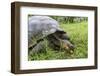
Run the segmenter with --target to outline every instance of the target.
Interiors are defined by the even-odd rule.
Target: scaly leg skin
[[[42,51],[45,47],[45,43],[46,42],[42,41],[40,42],[35,46],[32,48],[33,49],[29,51],[29,55],[32,55],[33,53],[37,53]]]

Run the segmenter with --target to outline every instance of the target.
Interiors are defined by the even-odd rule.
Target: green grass
[[[44,52],[38,53],[34,53],[36,54],[29,55],[28,60],[48,60],[63,59],[72,59],[83,58],[87,58],[88,54],[88,50],[87,52],[88,48],[87,49],[88,45],[88,23],[86,22],[82,22],[80,23],[76,23],[64,24],[60,24],[60,27],[65,31],[66,31],[74,45],[75,45],[75,49],[73,53],[72,54],[68,53],[64,50],[58,51],[53,50],[53,49],[46,46],[45,45],[46,48],[42,51]]]

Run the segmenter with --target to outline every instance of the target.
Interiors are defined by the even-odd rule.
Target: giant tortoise
[[[61,48],[66,49],[64,50],[69,50],[69,51],[74,49],[74,45],[70,42],[70,38],[68,37],[67,33],[60,28],[59,27],[59,23],[54,19],[48,16],[30,16],[28,20],[28,43],[29,49],[30,51],[28,52],[35,53],[40,52],[43,47],[44,49],[44,40],[45,38],[48,42],[49,44],[47,45],[51,47],[51,48],[59,50]]]

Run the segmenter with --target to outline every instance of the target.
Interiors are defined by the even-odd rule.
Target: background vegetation
[[[87,52],[88,48],[87,49],[88,45],[88,18],[86,17],[65,17],[59,16],[61,17],[57,16],[50,16],[55,19],[59,22],[60,26],[60,28],[61,28],[65,31],[66,31],[74,45],[75,45],[75,49],[73,53],[71,54],[67,52],[64,50],[59,51],[53,50],[54,49],[47,47],[49,46],[45,46],[45,49],[43,49],[43,52],[39,53],[35,53],[31,55],[29,55],[28,60],[47,60],[62,59],[70,59],[83,58],[87,58],[88,54],[88,50]],[[46,42],[47,44],[47,41]]]

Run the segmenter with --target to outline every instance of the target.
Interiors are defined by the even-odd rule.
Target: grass
[[[48,60],[63,59],[74,59],[83,58],[87,58],[88,54],[88,50],[87,52],[88,48],[87,49],[88,45],[88,23],[86,22],[82,22],[80,23],[76,23],[64,24],[60,24],[60,27],[65,31],[66,31],[74,45],[75,45],[75,49],[73,53],[71,54],[70,54],[65,51],[66,50],[56,51],[51,48],[49,48],[46,44],[45,48],[46,47],[43,51],[44,52],[38,53],[34,53],[36,54],[29,55],[28,60]]]

